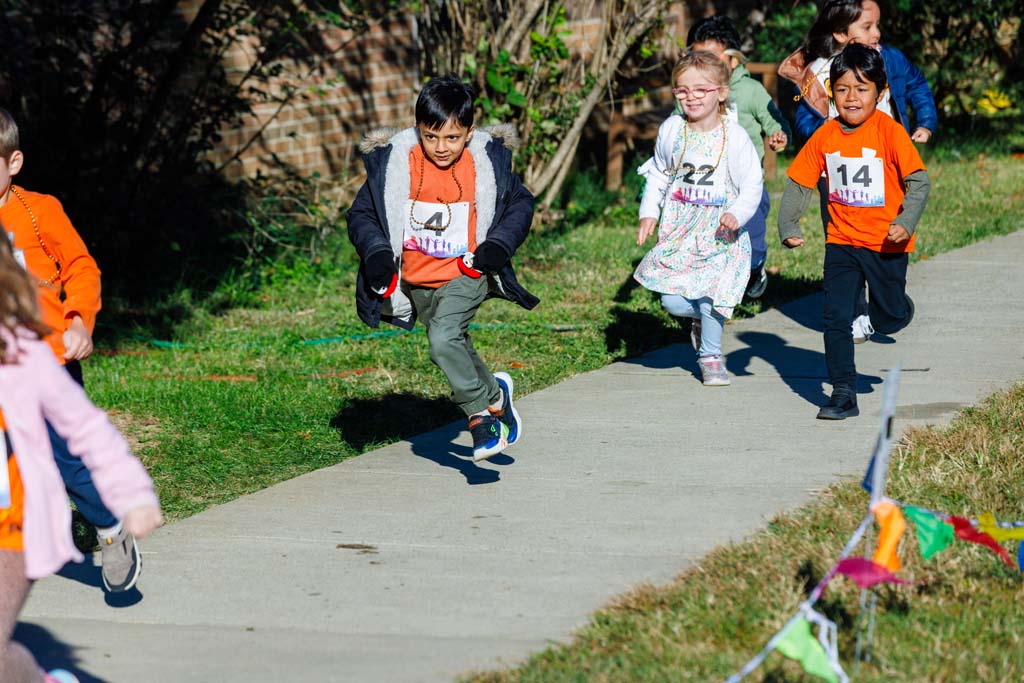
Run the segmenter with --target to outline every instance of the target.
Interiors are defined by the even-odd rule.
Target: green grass
[[[843,483],[826,490],[815,503],[772,520],[766,529],[743,543],[718,548],[666,587],[642,586],[597,612],[569,645],[549,648],[518,668],[469,676],[472,683],[617,682],[623,683],[720,681],[739,670],[787,620],[837,558],[844,544],[867,511],[867,494],[855,483]],[[901,548],[902,576],[912,583],[878,589],[877,619],[872,661],[853,668],[859,590],[849,579],[835,577],[815,608],[838,624],[841,663],[856,683],[992,683],[1024,680],[1024,617],[1019,608],[1024,592],[1023,577],[987,549],[960,541],[925,562],[919,555],[911,522]],[[893,451],[887,490],[892,498],[969,518],[989,510],[1002,520],[1024,519],[1020,503],[1024,488],[1024,384],[992,397],[979,407],[965,410],[947,429],[910,430]],[[745,682],[804,683],[818,680],[775,652]],[[857,554],[870,556],[872,549],[861,545]]]
[[[353,299],[355,255],[340,238],[330,259],[317,267],[298,265],[268,270],[250,308],[229,308],[215,314],[194,305],[186,297],[149,311],[108,310],[101,314],[98,340],[102,353],[86,363],[87,388],[98,404],[113,411],[153,475],[169,518],[177,518],[461,417],[449,401],[446,378],[430,363],[423,334],[399,334],[394,327],[373,338],[355,315]],[[521,392],[528,393],[612,361],[681,340],[681,333],[648,292],[636,286],[630,274],[646,248],[636,246],[635,201],[623,197],[599,218],[577,228],[559,223],[534,232],[515,259],[521,281],[543,300],[533,313],[503,301],[487,302],[477,315],[473,342],[490,367],[511,370]],[[930,161],[934,189],[917,239],[920,258],[1021,227],[1024,162],[991,157],[981,161]],[[821,231],[816,207],[805,218],[806,247],[792,252],[778,248],[771,217],[769,266],[778,269],[763,300],[743,309],[747,316],[820,287]],[[145,338],[155,336],[177,343],[178,348],[157,348]],[[103,324],[118,320],[117,329],[104,335]],[[783,185],[777,178],[769,187],[776,194]],[[302,343],[341,337],[329,343]]]

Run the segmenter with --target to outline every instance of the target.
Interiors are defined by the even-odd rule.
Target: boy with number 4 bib
[[[399,131],[383,130],[369,134],[361,145],[368,177],[347,215],[349,236],[362,260],[356,289],[358,315],[369,327],[377,327],[382,319],[410,330],[418,317],[426,327],[431,360],[443,371],[452,387],[454,399],[469,418],[474,460],[491,458],[522,437],[522,423],[513,405],[513,381],[506,372],[492,374],[474,350],[468,328],[478,308],[489,295],[504,297],[530,310],[540,301],[518,284],[509,260],[528,235],[533,216],[534,198],[511,169],[511,150],[518,143],[511,126],[497,126],[488,130],[474,129],[473,93],[470,86],[453,76],[431,78],[420,93],[415,108],[415,127]]]
[[[830,76],[838,117],[827,122],[812,135],[789,168],[779,216],[780,237],[784,246],[795,249],[804,243],[799,223],[822,173],[827,175],[829,224],[824,262],[825,322],[824,338],[826,362],[833,393],[828,403],[818,411],[817,418],[839,420],[858,415],[853,338],[850,331],[859,293],[866,281],[871,293],[868,311],[875,330],[887,335],[905,328],[914,316],[914,304],[905,291],[908,254],[914,250],[914,231],[923,212],[931,186],[924,165],[905,128],[876,108],[888,83],[881,54],[872,48],[851,43],[832,61]]]

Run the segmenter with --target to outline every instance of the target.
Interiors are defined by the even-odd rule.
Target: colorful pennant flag
[[[776,649],[785,656],[800,662],[806,672],[819,677],[831,683],[839,683],[839,677],[833,669],[823,646],[811,633],[810,624],[802,614],[793,621],[776,642]]]
[[[875,515],[880,527],[878,545],[872,561],[895,573],[900,570],[901,564],[897,552],[898,543],[907,527],[899,507],[890,500],[885,500],[874,505],[872,511]]]
[[[863,588],[868,588],[882,582],[906,584],[907,582],[897,577],[885,567],[865,558],[859,557],[842,559],[836,566],[836,573],[846,575]]]
[[[1007,565],[1013,568],[1014,564],[1006,550],[1001,546],[987,533],[981,532],[974,528],[970,521],[964,518],[955,516],[951,516],[947,519],[954,526],[955,532],[957,537],[963,540],[983,545],[991,549],[999,555]]]
[[[992,513],[988,512],[979,515],[978,522],[978,527],[979,531],[989,534],[994,540],[998,542],[1010,540],[1024,540],[1024,527],[1017,527],[1007,528],[998,526],[998,522]]]
[[[904,505],[903,509],[907,517],[914,522],[920,550],[923,559],[927,560],[950,545],[955,537],[955,532],[953,526],[944,520],[937,517],[927,510],[910,505]]]

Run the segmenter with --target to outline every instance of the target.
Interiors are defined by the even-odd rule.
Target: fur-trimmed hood
[[[407,129],[392,127],[381,127],[370,131],[362,137],[358,145],[361,153],[366,154],[390,144],[395,137]],[[516,150],[521,142],[514,124],[507,123],[498,123],[476,127],[476,130],[483,131],[493,138],[500,139],[505,147],[512,151]]]

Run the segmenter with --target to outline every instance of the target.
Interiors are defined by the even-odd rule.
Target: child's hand
[[[803,238],[795,237],[790,237],[783,240],[782,244],[786,247],[791,249],[801,247],[805,242]]]
[[[733,214],[726,212],[721,217],[719,226],[716,231],[715,236],[716,239],[728,243],[734,243],[738,237],[739,224],[737,219]]]
[[[122,521],[123,527],[130,533],[137,538],[144,538],[157,528],[163,525],[163,520],[161,512],[158,506],[154,505],[143,505],[129,510]]]
[[[65,349],[63,356],[65,360],[80,360],[89,356],[93,350],[93,343],[92,338],[81,317],[77,315],[73,317],[71,324],[64,333],[62,339]]]
[[[899,243],[906,242],[910,237],[909,232],[901,226],[897,224],[891,224],[888,232],[887,239],[888,241],[899,244]]]
[[[640,218],[640,223],[637,241],[638,246],[639,245],[643,244],[655,230],[657,223],[657,219],[649,217]]]
[[[931,137],[931,133],[927,128],[920,127],[915,130],[911,136],[911,140],[915,142],[922,143],[927,143]]]
[[[783,131],[778,131],[770,136],[769,135],[768,141],[769,147],[774,151],[778,152],[785,148],[788,142],[788,138]]]

